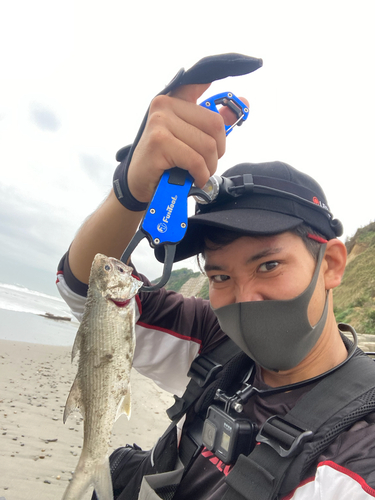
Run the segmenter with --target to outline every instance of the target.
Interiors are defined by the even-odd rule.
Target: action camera
[[[248,455],[255,446],[255,437],[258,430],[256,424],[247,419],[241,418],[234,418],[216,406],[213,405],[208,408],[206,418],[203,429],[202,438],[204,446],[215,454],[220,460],[226,464],[233,464],[237,459],[240,454]]]

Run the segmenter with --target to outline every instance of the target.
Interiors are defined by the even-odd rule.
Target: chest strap
[[[167,410],[168,417],[174,422],[179,421],[200,397],[206,389],[215,379],[222,370],[224,366],[233,358],[238,355],[242,355],[242,351],[232,340],[227,337],[224,341],[208,353],[197,357],[193,362],[188,373],[190,380],[182,397],[174,396],[175,401],[174,405]]]
[[[364,416],[375,410],[375,365],[372,359],[357,350],[354,356],[344,365],[321,381],[300,399],[289,413],[282,418],[273,416],[267,420],[257,435],[258,444],[249,456],[240,456],[226,480],[229,487],[222,500],[271,500],[288,493],[297,487],[309,467],[329,444],[342,432]]]

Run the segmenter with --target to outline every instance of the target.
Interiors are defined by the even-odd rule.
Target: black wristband
[[[114,192],[117,198],[122,205],[131,211],[144,211],[147,207],[148,203],[139,201],[134,197],[130,191],[127,180],[127,174],[130,160],[129,155],[131,149],[131,145],[121,149],[121,158],[121,162],[116,169],[114,173],[113,180],[113,184]]]

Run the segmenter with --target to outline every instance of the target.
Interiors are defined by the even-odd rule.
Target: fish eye
[[[110,271],[111,267],[107,264],[107,266],[106,264],[104,268],[106,271]]]

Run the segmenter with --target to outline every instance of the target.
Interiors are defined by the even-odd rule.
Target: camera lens
[[[202,440],[204,445],[208,450],[212,451],[214,447],[215,441],[216,431],[216,427],[213,423],[208,420],[206,420],[204,424],[204,426],[202,436]]]

